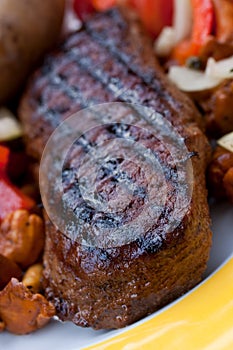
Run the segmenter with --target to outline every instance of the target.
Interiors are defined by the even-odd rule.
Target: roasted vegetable
[[[0,142],[7,141],[18,138],[22,136],[22,129],[20,124],[11,111],[5,108],[0,108]]]
[[[223,135],[233,131],[233,79],[227,79],[220,84],[216,89],[205,98],[201,98],[197,100],[202,109],[205,114],[206,124],[209,135],[210,134],[216,138]]]
[[[157,37],[163,28],[165,26],[169,26],[172,24],[173,10],[173,0],[166,0],[166,7],[163,0],[74,0],[74,8],[80,19],[84,20],[86,16],[96,10],[99,11],[103,11],[108,9],[118,4],[123,4],[132,8],[136,11],[143,24],[146,29],[153,37]]]
[[[34,293],[36,293],[40,292],[41,288],[41,284],[43,268],[42,264],[36,264],[29,267],[24,276],[22,282],[24,285]]]
[[[0,203],[0,222],[9,214],[18,209],[25,209],[29,210],[35,205],[34,201],[24,194],[15,186],[10,182],[8,178],[6,173],[6,169],[8,164],[9,156],[10,152],[8,148],[1,146],[0,147]]]
[[[116,4],[117,2],[117,0],[92,0],[92,4],[95,9],[99,11],[103,11],[110,8]],[[80,0],[82,1],[84,0]]]
[[[180,89],[188,93],[211,90],[215,88],[221,83],[221,78],[213,77],[209,75],[205,74],[205,72],[192,69],[182,66],[171,66],[169,70],[168,76],[170,80],[174,82],[177,86]]]
[[[17,334],[26,334],[41,328],[48,323],[51,318],[55,315],[55,310],[52,304],[47,301],[42,295],[38,294],[32,294],[31,291],[16,279],[13,278],[5,288],[4,290],[0,292],[0,317],[4,322],[6,329],[11,332]]]
[[[222,147],[218,146],[215,151],[213,155],[213,159],[210,165],[208,174],[211,193],[215,196],[221,198],[228,198],[233,203],[233,152],[230,151]]]
[[[94,11],[94,6],[93,8],[92,0],[74,0],[73,6],[74,8],[74,10],[80,19],[83,20],[85,19],[85,17]]]
[[[214,8],[215,8],[216,24],[216,36],[218,41],[223,43],[225,42],[229,42],[233,45],[233,4],[232,0],[213,0]]]
[[[157,37],[161,31],[165,26],[171,26],[173,17],[173,0],[166,0],[165,4],[163,0],[130,0],[138,14],[142,22],[147,30],[153,37]]]
[[[223,179],[223,185],[227,195],[228,199],[233,203],[233,167],[231,167],[226,173]]]
[[[191,0],[192,4],[193,12],[193,27],[192,31],[191,38],[181,42],[175,48],[172,53],[172,58],[179,62],[181,64],[185,64],[186,60],[190,57],[199,55],[202,47],[206,42],[208,38],[212,31],[214,20],[214,10],[213,5],[211,0]]]
[[[162,30],[155,42],[155,51],[157,55],[161,57],[165,57],[169,55],[177,44],[181,41],[185,40],[187,38],[191,35],[192,25],[192,11],[191,2],[186,0],[174,0],[174,6],[172,26],[165,26]]]
[[[42,251],[44,246],[44,227],[42,219],[38,216],[34,214],[30,215],[28,211],[24,210],[17,210],[6,217],[1,224],[0,229],[0,254],[10,259],[24,268],[29,266],[36,262]]]

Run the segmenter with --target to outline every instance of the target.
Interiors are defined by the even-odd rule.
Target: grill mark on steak
[[[59,115],[63,115],[62,120],[71,114],[70,107],[70,101],[74,102],[71,110],[75,111],[99,103],[111,101],[120,101],[132,103],[136,103],[151,107],[164,115],[175,124],[172,111],[169,107],[168,103],[163,96],[162,90],[156,89],[156,91],[149,86],[137,75],[112,55],[109,58],[109,52],[103,47],[94,42],[86,32],[83,31],[73,35],[63,47],[64,51],[71,49],[68,53],[69,60],[68,64],[61,61],[61,67],[57,66],[55,72],[50,57],[48,63],[50,68],[48,77],[50,81],[50,86],[54,87],[54,92],[50,90],[51,97],[46,95],[46,88],[42,97],[39,93],[38,99],[40,104],[39,113],[42,115],[47,115],[48,119],[54,123],[54,120],[59,119]],[[69,70],[69,66],[73,75],[66,74],[66,70]],[[68,98],[66,99],[62,96],[62,92]],[[45,70],[44,74],[48,74],[48,70]],[[56,106],[55,110],[51,107],[49,106]],[[57,105],[59,100],[61,105]],[[57,120],[56,126],[60,122]],[[77,87],[80,84],[82,88]],[[71,48],[74,44],[75,48]]]
[[[91,35],[94,40],[104,47],[128,67],[129,70],[141,78],[144,83],[152,86],[160,98],[162,98],[168,102],[170,107],[174,109],[181,108],[181,104],[178,101],[171,98],[171,95],[164,87],[161,91],[161,86],[159,82],[161,76],[160,72],[155,70],[155,62],[150,50],[146,56],[147,60],[143,63],[141,55],[136,54],[147,50],[150,45],[140,45],[137,39],[143,37],[146,42],[149,43],[149,39],[145,35],[141,28],[137,26],[133,28],[133,30],[116,9],[109,10],[105,19],[104,20],[104,24],[101,14],[97,15],[94,21],[91,20],[84,23],[86,31]],[[135,54],[132,56],[132,51]],[[112,24],[114,21],[114,27]]]
[[[76,111],[92,105],[113,100],[113,96],[106,91],[103,91],[102,84],[85,72],[80,65],[76,64],[76,59],[75,57],[70,62],[61,62],[61,66],[56,67],[56,70],[52,65],[50,73],[45,77],[49,81],[48,88],[49,92],[47,95],[46,87],[42,93],[38,91],[38,98],[40,106],[39,109],[39,113],[46,115],[46,113],[52,112],[53,117],[65,119],[67,115],[67,111],[70,115],[70,107],[72,104],[72,110]],[[61,110],[57,105],[61,104],[65,110]],[[49,107],[51,106],[56,106],[55,110]],[[83,87],[79,89],[79,85]],[[92,85],[92,89],[88,88]]]
[[[180,110],[184,123],[189,123],[190,125],[194,122],[192,114],[181,110],[185,108],[175,99],[173,92],[166,90],[164,79],[160,78],[161,73],[156,65],[152,63],[153,57],[149,56],[149,68],[139,68],[143,65],[135,54],[131,55],[134,66],[130,68],[129,60],[124,59],[115,53],[118,41],[115,45],[116,38],[112,39],[111,50],[107,49],[105,41],[94,40],[92,30],[88,30],[89,26],[95,26],[95,21],[99,26],[98,15],[96,19],[92,20],[79,32],[72,35],[65,43],[58,52],[56,52],[46,60],[44,66],[49,66],[42,69],[42,75],[38,80],[35,74],[36,83],[30,92],[34,100],[36,97],[38,104],[37,108],[32,107],[33,112],[32,121],[36,123],[43,119],[49,124],[46,130],[47,136],[51,133],[53,129],[57,127],[59,123],[74,113],[82,109],[99,103],[120,101],[140,104],[151,107],[152,109],[162,113],[172,124],[177,126],[177,130],[183,135],[183,127],[178,117],[176,118],[178,107]],[[37,139],[44,128],[42,126],[38,129],[32,128],[31,132],[33,141]],[[31,154],[39,158],[38,147],[31,146]],[[144,113],[141,117],[148,121],[150,120],[150,113]],[[103,23],[105,27],[106,18],[104,18]],[[146,50],[150,45],[145,45]],[[124,45],[123,52],[127,49]],[[152,85],[147,84],[152,81]],[[136,50],[137,54],[140,50]],[[48,89],[46,86],[47,81]]]
[[[100,140],[93,143],[93,140],[97,140],[99,134],[101,135],[102,143],[113,136],[118,137],[127,134],[127,138],[134,140],[140,140],[142,144],[146,141],[146,148],[154,150],[154,154],[161,165],[166,179],[169,183],[168,197],[166,206],[162,210],[156,224],[152,224],[149,230],[145,232],[145,237],[152,232],[156,236],[162,233],[156,230],[162,225],[162,226],[170,220],[173,212],[174,203],[177,193],[180,189],[177,183],[177,170],[174,163],[172,167],[172,160],[166,150],[160,147],[160,152],[158,152],[160,142],[152,135],[146,130],[139,129],[134,126],[126,126],[122,127],[120,123],[113,125],[104,125],[100,129],[91,131],[79,140],[75,142],[65,165],[65,176],[69,179],[68,186],[65,178],[64,196],[63,198],[67,204],[75,213],[82,223],[82,222],[91,224],[94,229],[100,230],[105,227],[116,228],[134,219],[140,212],[146,197],[146,190],[143,186],[145,180],[140,180],[140,174],[135,174],[135,183],[133,173],[128,177],[127,175],[130,169],[126,161],[123,162],[118,159],[111,159],[106,166],[102,166],[102,172],[99,178],[96,178],[96,196],[105,196],[106,203],[114,197],[117,183],[122,180],[123,175],[124,181],[128,181],[128,188],[132,188],[133,198],[125,208],[123,213],[114,212],[114,215],[104,213],[98,210],[94,210],[83,200],[79,186],[78,178],[73,175],[74,169],[79,169],[82,163],[83,158],[83,154],[96,147]],[[143,244],[145,248],[146,242],[150,246],[151,242],[148,238]],[[120,163],[123,167],[119,173],[117,167]],[[182,191],[186,190],[185,185]],[[93,231],[90,227],[89,231]]]
[[[118,60],[116,56],[111,55],[107,49],[94,41],[87,33],[83,31],[72,40],[71,39],[72,45],[70,45],[68,40],[66,48],[70,50],[69,55],[72,61],[76,61],[77,66],[78,65],[96,80],[101,82],[104,88],[112,92],[114,99],[124,102],[132,103],[144,105],[150,107],[166,116],[166,118],[175,123],[177,122],[173,117],[173,113],[167,101],[161,93],[159,89],[154,90],[154,87],[149,86],[135,73],[129,70],[127,66]],[[75,47],[71,47],[75,44]]]
[[[59,114],[63,120],[71,111],[66,109],[60,110],[58,100],[64,109],[64,99],[69,105],[69,99],[73,103],[72,110],[79,109],[101,102],[115,101],[120,100],[126,102],[136,103],[152,107],[152,113],[138,110],[138,116],[142,118],[145,122],[151,121],[151,114],[156,110],[162,113],[175,124],[176,120],[173,112],[165,98],[162,89],[157,88],[163,86],[159,83],[158,76],[156,83],[157,87],[156,90],[152,87],[147,85],[149,75],[142,74],[142,69],[139,77],[135,72],[135,66],[133,70],[122,59],[117,56],[113,50],[108,51],[101,40],[97,42],[84,30],[71,36],[63,46],[61,52],[55,56],[54,63],[48,58],[49,72],[48,76],[48,70],[43,71],[42,75],[46,74],[50,84],[48,86],[48,95],[45,87],[42,91],[43,96],[39,96],[42,106],[40,112],[47,116],[48,120],[57,118],[57,123],[59,123]],[[69,185],[68,191],[64,196],[69,201],[69,206],[86,219],[95,222],[93,210],[91,213],[81,197],[77,184]],[[171,169],[171,164],[167,165],[168,159],[161,159],[161,152],[158,157],[158,142],[149,140],[145,136],[145,141],[150,147],[154,148],[154,152],[162,166],[164,171],[165,178],[174,183],[172,184],[175,188],[175,169]],[[91,143],[81,145],[83,151],[89,151]],[[100,123],[104,121],[102,116],[96,115],[96,121]],[[166,213],[162,213],[159,223],[169,214],[167,209]],[[82,155],[76,154],[73,159],[82,159]],[[138,141],[144,135],[138,135],[137,137]],[[111,217],[105,219],[111,224]],[[179,121],[179,129],[183,129]],[[140,203],[141,198],[138,199],[138,207]],[[67,55],[63,58],[65,51]],[[51,107],[55,105],[55,110]],[[138,107],[133,107],[136,111]],[[122,218],[118,220],[124,222]],[[171,194],[173,194],[171,185]]]

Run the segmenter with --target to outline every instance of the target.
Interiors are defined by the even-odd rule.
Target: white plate
[[[45,328],[32,334],[25,336],[15,336],[5,332],[0,335],[0,350],[48,350],[52,349],[57,350],[78,350],[91,344],[95,344],[108,338],[127,331],[130,327],[116,331],[94,331],[90,329],[83,329],[70,323],[61,323],[57,321],[53,321]],[[207,270],[205,276],[207,277],[214,273],[217,268],[232,255],[233,251],[233,206],[222,203],[224,204],[213,205],[211,208],[212,223],[214,235],[213,236],[213,244]],[[167,307],[149,317],[155,317],[169,307]],[[133,327],[137,329],[138,325],[141,325],[146,319],[136,323]],[[185,297],[181,297],[176,303],[183,299]]]

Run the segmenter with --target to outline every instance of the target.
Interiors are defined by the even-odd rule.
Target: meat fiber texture
[[[41,69],[36,72],[30,81],[21,102],[19,112],[24,127],[27,152],[38,162],[49,137],[59,124],[74,113],[86,107],[108,102],[125,102],[147,107],[159,113],[169,122],[184,140],[189,153],[193,171],[193,188],[192,197],[185,214],[178,226],[171,232],[166,232],[163,228],[173,208],[173,194],[174,183],[171,176],[172,170],[169,166],[169,155],[156,142],[148,131],[140,131],[132,126],[126,130],[138,140],[143,140],[151,150],[156,151],[167,170],[170,193],[166,208],[156,225],[152,219],[148,222],[142,219],[141,223],[142,237],[127,244],[113,247],[86,246],[74,241],[58,230],[45,213],[46,227],[46,246],[44,256],[44,285],[47,298],[55,305],[59,317],[63,320],[70,320],[80,326],[98,329],[108,329],[124,327],[152,313],[189,290],[201,280],[209,255],[211,243],[210,220],[205,182],[205,172],[210,153],[209,143],[203,133],[200,115],[189,98],[176,89],[166,78],[154,57],[152,45],[137,20],[128,13],[118,9],[113,9],[107,12],[97,14],[84,23],[82,29],[67,38],[57,51],[47,57]],[[85,147],[79,142],[71,153],[64,176],[64,183],[66,194],[77,215],[81,216],[84,224],[77,229],[81,232],[87,223],[91,231],[94,226],[103,242],[108,239],[103,235],[102,224],[108,225],[111,219],[104,214],[99,221],[95,210],[87,206],[83,200],[72,176],[74,170],[78,168],[86,146],[92,146],[100,135],[107,133],[113,135],[124,131],[125,119],[118,118],[118,128],[103,128],[87,136]],[[113,170],[111,166],[98,181],[97,187],[108,201],[113,193],[117,191],[113,185]],[[142,191],[131,205],[125,209],[119,220],[131,222],[139,215],[141,206],[145,198]],[[130,175],[145,189],[145,179],[139,171]],[[121,167],[130,173],[130,167],[125,158],[121,163]],[[147,116],[142,113],[139,117],[139,124],[144,127]]]

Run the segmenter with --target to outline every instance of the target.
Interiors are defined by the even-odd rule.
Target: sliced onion
[[[81,21],[80,20],[74,11],[73,6],[73,1],[71,0],[67,0],[66,2],[65,15],[63,21],[62,35],[65,36],[80,29],[82,25]]]
[[[231,152],[233,152],[233,132],[230,133],[224,136],[217,141],[218,145],[222,147]]]
[[[155,51],[157,55],[162,57],[167,56],[171,53],[172,49],[176,46],[177,43],[186,38],[191,34],[192,26],[192,8],[190,0],[174,0],[174,4],[173,27],[164,27],[160,34],[155,42]]]
[[[169,71],[168,76],[170,80],[176,84],[178,88],[186,92],[192,92],[206,90],[211,89],[219,85],[222,80],[221,78],[218,78],[207,75],[203,72],[198,71],[181,66],[172,66]]]
[[[0,108],[0,142],[7,141],[17,138],[22,136],[22,128],[20,124],[10,110],[9,110],[5,108]]]
[[[174,46],[175,38],[175,32],[174,28],[170,27],[164,27],[159,36],[155,42],[155,51],[157,55],[161,57],[165,57],[169,55],[172,50]]]
[[[191,1],[189,0],[175,0],[175,9],[173,21],[173,25],[175,30],[175,43],[177,43],[182,40],[188,37],[191,33],[193,20],[192,19],[192,10]]]
[[[213,59],[215,58],[209,58],[207,64],[206,70],[206,74],[209,76],[225,79],[229,78],[233,78],[233,56],[229,57],[229,58],[221,60],[217,62]]]

